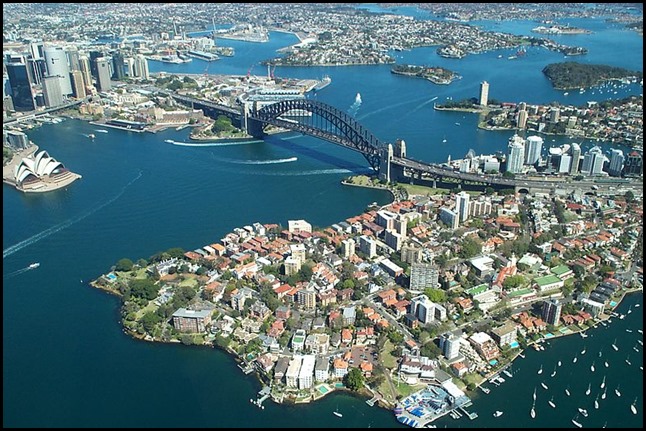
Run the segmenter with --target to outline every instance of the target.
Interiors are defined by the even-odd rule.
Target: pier
[[[262,389],[258,394],[259,399],[258,397],[255,401],[251,399],[250,398],[250,402],[258,406],[259,408],[264,409],[264,407],[262,404],[266,399],[270,397],[271,392],[271,388],[268,386],[266,386],[262,388]]]

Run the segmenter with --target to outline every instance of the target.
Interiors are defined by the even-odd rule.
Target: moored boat
[[[499,417],[504,413],[501,411],[495,411],[497,412],[493,413],[493,416],[495,417]]]

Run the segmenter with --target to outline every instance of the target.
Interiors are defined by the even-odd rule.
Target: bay
[[[29,131],[30,139],[83,178],[66,189],[43,195],[25,195],[4,184],[3,205],[3,425],[14,427],[126,427],[361,427],[400,426],[390,411],[368,407],[362,400],[345,394],[334,394],[312,405],[280,406],[267,401],[262,411],[248,402],[261,387],[253,377],[243,376],[229,356],[216,349],[154,344],[134,340],[120,331],[118,299],[88,287],[87,282],[105,272],[122,256],[137,260],[174,246],[189,250],[216,241],[233,228],[256,222],[285,224],[290,219],[302,218],[323,227],[361,212],[371,202],[387,203],[390,198],[385,192],[341,186],[339,181],[350,174],[367,172],[367,164],[360,154],[312,138],[299,136],[273,136],[260,143],[195,148],[166,144],[165,139],[187,142],[188,131],[169,130],[152,135],[110,129],[92,141],[83,136],[98,128],[80,121],[70,120]],[[462,157],[472,148],[479,154],[503,150],[513,132],[486,132],[476,129],[477,116],[433,110],[433,101],[476,97],[482,79],[490,82],[490,98],[537,103],[577,100],[553,89],[539,71],[560,56],[545,50],[528,53],[528,61],[498,60],[495,52],[469,56],[459,61],[438,57],[433,46],[396,54],[398,63],[443,65],[463,75],[463,79],[446,87],[390,74],[390,65],[334,67],[278,67],[276,76],[303,78],[332,77],[332,84],[318,93],[317,98],[347,112],[360,92],[363,102],[353,113],[357,119],[383,141],[406,140],[410,157],[436,162]],[[565,357],[580,348],[579,336],[555,340],[547,352],[527,352],[526,362],[518,362],[521,378],[474,400],[473,410],[481,415],[476,421],[461,420],[458,426],[568,426],[572,405],[552,419],[541,409],[533,423],[525,407],[539,381],[533,369],[539,363],[552,364],[561,350]],[[245,74],[253,64],[252,74],[266,73],[258,62],[273,55],[277,49],[298,42],[294,35],[273,32],[266,45],[218,39],[218,44],[235,47],[237,56],[220,60],[208,66],[208,73]],[[631,32],[598,22],[598,43],[590,45],[590,55],[604,63],[641,70],[643,42]],[[623,397],[590,414],[589,425],[629,426],[643,424],[642,408],[635,417],[627,409],[631,400],[643,391],[633,383],[636,373],[617,372],[611,379],[622,387]],[[196,59],[182,66],[150,62],[150,72],[205,73],[207,63]],[[622,346],[637,335],[620,331],[622,324],[636,324],[636,308],[629,317],[597,332],[616,330]],[[506,400],[518,400],[517,417],[506,406],[503,418],[495,419],[489,414]],[[586,340],[591,354],[594,342],[605,342],[595,334]],[[41,262],[39,269],[15,273],[33,262]],[[627,86],[616,97],[642,92]],[[615,57],[618,46],[636,55]],[[611,362],[609,372],[620,369],[620,356]],[[635,369],[642,363],[642,352],[631,359]],[[341,419],[331,414],[337,407],[345,415]],[[557,137],[554,145],[569,142],[568,138]],[[583,392],[589,379],[581,375]]]

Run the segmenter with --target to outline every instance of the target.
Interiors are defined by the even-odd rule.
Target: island
[[[593,33],[590,30],[573,27],[571,27],[568,25],[563,25],[553,24],[549,27],[543,26],[539,26],[532,29],[532,32],[543,34],[569,35],[582,34],[589,34]]]
[[[643,76],[642,72],[628,70],[623,68],[605,65],[583,64],[575,62],[564,62],[562,63],[553,63],[546,66],[542,71],[550,80],[555,89],[563,90],[585,88],[595,86],[607,81],[614,80],[641,80]]]
[[[455,80],[460,78],[460,76],[454,72],[439,66],[428,66],[406,65],[396,65],[391,68],[391,73],[400,75],[420,77],[428,80],[436,84],[447,85]]]

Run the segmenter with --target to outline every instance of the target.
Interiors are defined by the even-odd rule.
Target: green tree
[[[446,302],[446,293],[442,289],[432,288],[427,288],[423,291],[426,295],[432,302],[441,304],[442,303]]]
[[[115,266],[115,270],[121,272],[131,271],[134,265],[132,261],[133,260],[131,260],[127,258],[122,258],[117,262]]]
[[[160,316],[154,311],[147,312],[142,318],[141,321],[146,332],[151,333],[156,325],[162,320]]]
[[[525,284],[525,277],[521,275],[513,275],[505,278],[503,282],[503,288],[508,289],[513,289],[521,286]]]
[[[147,300],[151,300],[157,297],[159,291],[159,287],[150,279],[132,279],[129,283],[130,294],[135,297],[142,298]]]
[[[364,378],[363,374],[359,368],[351,368],[348,373],[344,376],[343,381],[346,387],[348,387],[350,390],[357,391],[364,386]]]

